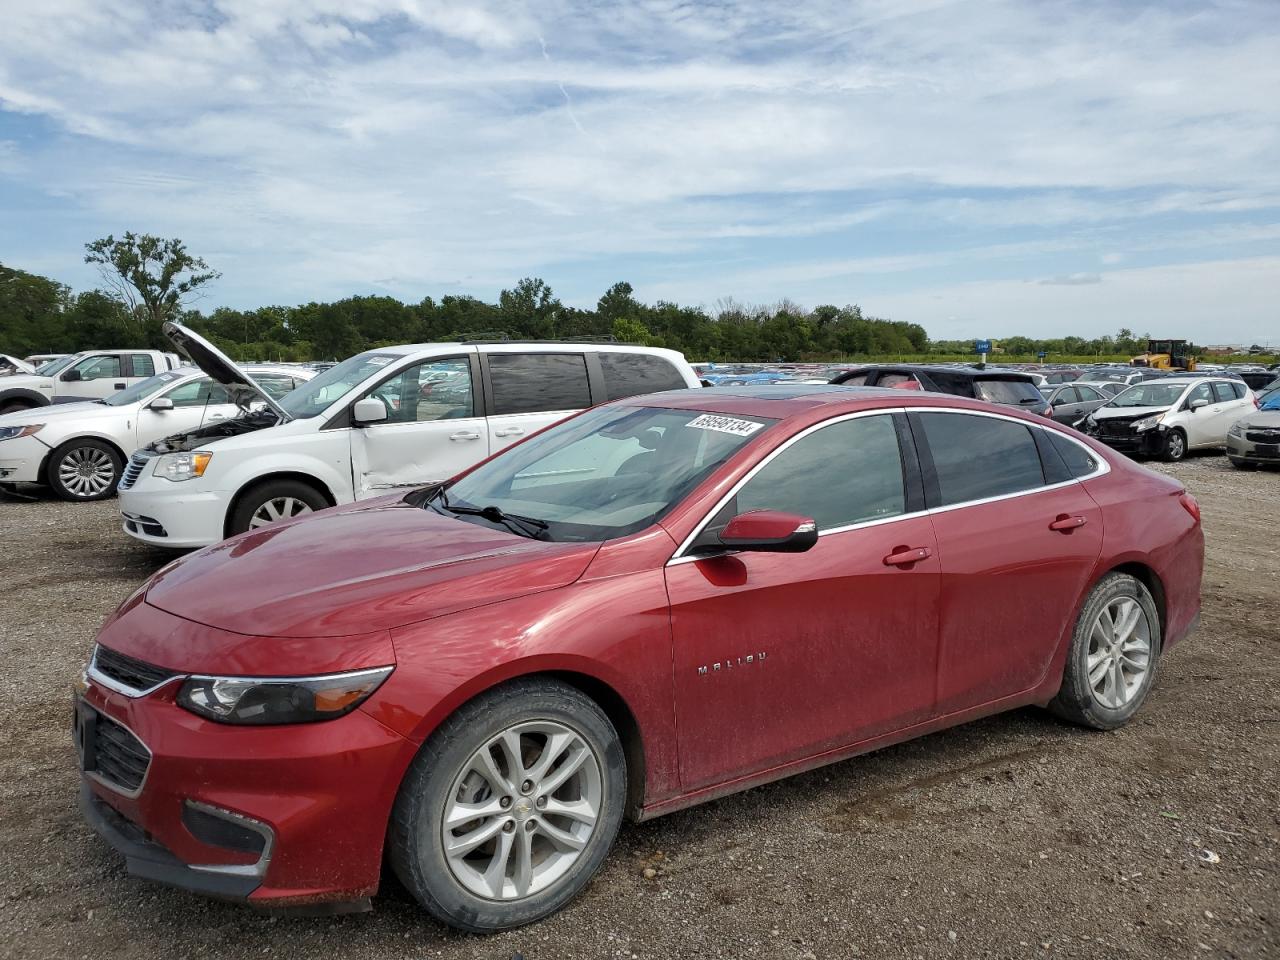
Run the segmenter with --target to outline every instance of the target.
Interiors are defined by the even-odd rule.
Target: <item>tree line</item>
[[[105,288],[74,293],[61,282],[0,264],[0,351],[20,356],[109,347],[168,347],[160,329],[165,319],[176,319],[205,335],[235,359],[296,361],[340,359],[369,348],[394,344],[504,335],[514,339],[607,338],[677,349],[694,361],[791,361],[972,355],[972,341],[931,341],[921,325],[864,315],[859,305],[802,307],[788,299],[771,305],[746,305],[724,298],[710,310],[663,301],[648,305],[637,300],[629,282],[614,283],[589,310],[563,304],[542,278],[523,278],[491,303],[471,296],[448,295],[408,304],[390,296],[352,296],[340,300],[242,310],[220,307],[204,312],[193,303],[219,274],[189,252],[181,241],[127,233],[118,239],[110,236],[86,245],[85,260],[99,268]],[[1030,358],[1043,351],[1052,357],[1127,356],[1142,352],[1147,340],[1124,328],[1116,337],[1040,339],[1013,336],[999,342],[1003,355]]]

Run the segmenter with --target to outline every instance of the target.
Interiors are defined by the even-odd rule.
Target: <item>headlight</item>
[[[1133,429],[1138,432],[1142,432],[1156,427],[1163,419],[1164,414],[1162,413],[1135,421],[1132,425]]]
[[[199,451],[168,454],[157,458],[153,471],[153,475],[177,482],[202,476],[212,458],[212,453]]]
[[[192,677],[184,682],[177,696],[177,703],[191,712],[221,723],[251,725],[310,723],[338,718],[352,711],[378,688],[394,668],[388,666],[346,673],[300,678]]]
[[[29,425],[6,427],[0,427],[0,441],[15,439],[30,436],[38,432],[43,428],[44,424],[31,424]]]
[[[1242,421],[1237,421],[1231,425],[1228,431],[1228,435],[1236,437],[1241,437],[1244,435],[1244,431]]]

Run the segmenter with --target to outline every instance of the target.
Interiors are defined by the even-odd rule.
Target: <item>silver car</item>
[[[1272,409],[1261,409],[1236,421],[1228,431],[1225,451],[1233,466],[1243,468],[1259,465],[1280,465],[1280,404]]]

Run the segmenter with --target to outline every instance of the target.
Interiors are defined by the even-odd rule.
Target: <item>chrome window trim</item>
[[[736,483],[699,522],[667,561],[667,566],[677,565],[719,555],[689,555],[685,552],[722,508],[766,465],[799,439],[830,425],[866,416],[919,413],[942,413],[986,417],[1018,424],[1030,429],[1049,430],[1082,448],[1098,465],[1094,471],[1081,477],[1009,493],[882,518],[854,523],[819,531],[819,538],[830,535],[922,517],[968,507],[978,506],[1063,488],[1105,475],[1111,471],[1110,463],[1097,451],[1062,431],[997,412],[953,407],[914,406],[910,407],[880,408],[841,415],[812,425],[796,434],[771,452]]]

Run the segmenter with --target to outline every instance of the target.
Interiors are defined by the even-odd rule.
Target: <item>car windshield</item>
[[[1093,373],[1093,379],[1101,381],[1120,382],[1126,382],[1131,375],[1128,371],[1097,371]]]
[[[976,396],[980,399],[998,403],[1013,404],[1031,404],[1040,402],[1044,399],[1034,383],[1020,380],[989,380],[977,379],[974,384]]]
[[[366,353],[349,358],[319,374],[313,379],[291,391],[276,402],[293,418],[310,418],[318,415],[357,386],[398,359],[400,355],[380,353]]]
[[[1127,408],[1140,407],[1171,407],[1176,403],[1186,387],[1184,383],[1172,384],[1149,382],[1144,382],[1132,386],[1112,399],[1106,406]]]
[[[48,377],[55,375],[68,366],[78,358],[78,355],[71,355],[59,359],[50,361],[42,365],[35,370],[36,375]]]
[[[447,488],[446,496],[430,500],[430,506],[445,515],[456,515],[448,508],[485,509],[488,516],[458,515],[459,519],[509,528],[530,517],[540,523],[523,531],[551,541],[601,541],[638,532],[660,519],[707,476],[775,420],[760,417],[728,416],[691,410],[627,406],[605,406],[567,420],[486,463]],[[503,524],[498,512],[514,521]]]
[[[169,371],[143,380],[98,402],[110,406],[124,406],[141,401],[165,386],[188,375],[190,371]]]

